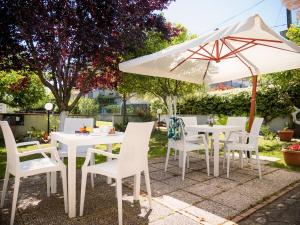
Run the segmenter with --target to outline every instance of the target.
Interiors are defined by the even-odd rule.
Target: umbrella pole
[[[248,131],[250,132],[254,119],[255,115],[256,101],[256,97],[257,81],[257,75],[256,75],[252,77],[252,93],[251,102],[250,111],[249,122]]]
[[[248,132],[250,132],[254,119],[255,115],[256,101],[256,97],[257,81],[257,75],[253,76],[252,77],[252,90],[251,103],[250,110],[249,121]],[[247,157],[250,158],[251,156],[250,157],[250,153],[251,152],[247,151]]]

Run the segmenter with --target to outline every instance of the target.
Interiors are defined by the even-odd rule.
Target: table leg
[[[112,153],[112,144],[108,144],[107,147],[107,151],[110,153]],[[107,184],[111,184],[112,183],[112,179],[109,177],[107,177]],[[108,157],[107,156],[107,161],[111,161],[112,159]]]
[[[71,144],[69,145],[68,146],[68,192],[69,212],[69,218],[76,217],[76,146]]]
[[[56,193],[57,191],[57,174],[56,172],[52,172],[51,175],[51,193]],[[57,148],[57,140],[53,137],[51,137],[51,146]],[[54,156],[52,154],[51,156],[52,160]]]
[[[214,150],[214,176],[219,176],[219,132],[214,132],[213,134],[214,144],[213,142]]]
[[[183,166],[183,152],[182,151],[178,151],[179,153],[179,161],[178,159],[179,163],[179,167],[182,168]]]

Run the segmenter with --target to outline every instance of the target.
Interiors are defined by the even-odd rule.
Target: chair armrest
[[[243,142],[247,140],[246,138],[247,138],[251,135],[247,132],[245,131],[231,131],[228,136],[226,140],[224,141],[229,141],[232,135],[236,135],[240,137],[241,138],[243,138]]]
[[[47,153],[51,153],[51,155],[53,155],[55,160],[59,161],[60,159],[57,151],[55,147],[47,147],[49,148],[44,148],[36,149],[31,151],[27,151],[22,153],[18,153],[18,156],[21,157],[27,156],[35,154],[41,154],[45,157],[49,157],[45,154]]]
[[[40,142],[38,141],[28,141],[30,142],[25,142],[17,143],[16,146],[19,147],[24,146],[35,145],[39,146],[37,147],[40,148]]]
[[[115,154],[105,151],[99,149],[89,148],[87,151],[88,154],[89,152],[92,153],[100,154],[111,158],[118,158],[119,155],[117,154]]]
[[[99,149],[89,148],[87,151],[86,159],[83,165],[83,167],[89,166],[87,165],[89,164],[92,154],[93,153],[100,154],[107,157],[112,158],[118,158],[119,155],[115,154],[105,151]]]

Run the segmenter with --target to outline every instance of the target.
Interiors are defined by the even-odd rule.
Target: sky
[[[168,21],[175,23],[179,23],[183,25],[193,34],[202,35],[217,28],[225,27],[235,22],[243,20],[255,14],[259,14],[268,25],[278,32],[286,29],[286,9],[281,2],[281,0],[177,0],[171,3],[167,10],[163,11],[164,15]],[[293,23],[298,23],[295,13],[293,11],[292,16]]]

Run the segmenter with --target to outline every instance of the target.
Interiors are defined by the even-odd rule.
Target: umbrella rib
[[[203,80],[203,82],[206,77],[208,71],[209,65],[210,67],[211,60],[209,60],[204,74],[202,80]],[[212,49],[212,54],[213,54],[215,46],[216,46],[216,42],[215,42]]]
[[[251,68],[244,60],[240,58],[241,57],[236,54],[238,53],[233,53],[245,66],[249,69],[253,77],[254,75]],[[231,50],[232,52],[235,50],[230,49],[232,48],[228,46],[225,40],[226,39],[220,41],[223,41],[227,48]]]
[[[201,56],[206,57],[206,59],[211,59],[209,56],[202,54],[198,52],[194,51],[190,49],[186,50]]]
[[[185,59],[179,63],[173,68],[169,71],[172,72],[174,70],[189,59],[197,53],[193,53]],[[201,46],[200,47],[196,52],[198,52],[208,44],[207,42],[205,45]]]
[[[265,39],[253,38],[237,37],[233,36],[229,36],[227,37],[226,38],[226,39],[237,40],[235,41],[250,40],[262,41],[269,42],[282,43],[282,41],[278,40]],[[239,40],[240,39],[242,40]]]
[[[244,50],[248,48],[242,49],[248,45],[253,44],[254,42],[254,40],[250,41],[252,42],[247,42],[247,43],[233,50],[232,50],[229,48],[231,51],[231,52],[228,53],[221,57],[221,59],[226,58],[226,57],[239,52]],[[251,47],[255,46],[253,45],[251,46],[250,47]],[[227,44],[226,46],[228,47]],[[247,47],[249,48],[249,46]]]

